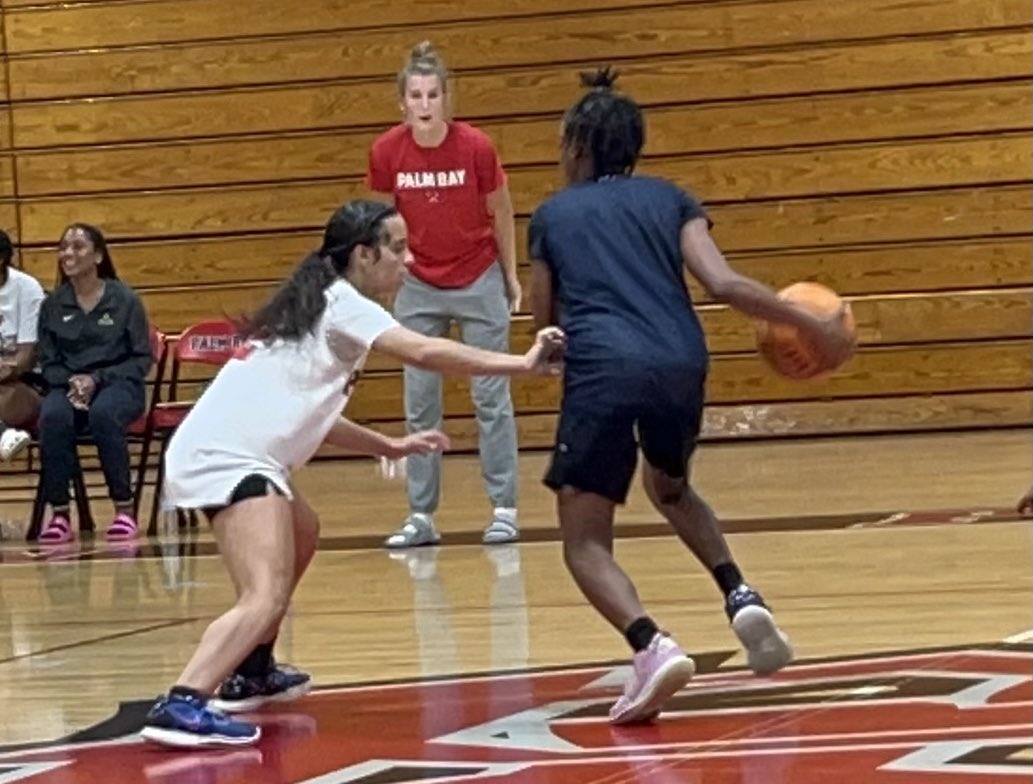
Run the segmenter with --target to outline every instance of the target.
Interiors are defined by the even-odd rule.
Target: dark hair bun
[[[580,79],[581,85],[586,88],[609,90],[613,87],[620,73],[619,71],[610,66],[606,66],[591,72],[580,72]]]

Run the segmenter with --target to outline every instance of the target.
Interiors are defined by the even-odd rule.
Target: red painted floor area
[[[0,754],[0,783],[67,784],[158,782],[165,784],[406,784],[412,782],[496,782],[510,784],[629,784],[957,784],[1029,781],[1033,772],[1031,657],[1028,644],[972,650],[915,653],[795,665],[772,679],[735,671],[704,674],[673,699],[655,725],[617,728],[606,723],[606,709],[619,693],[622,673],[609,667],[464,678],[431,682],[320,689],[298,702],[255,714],[265,733],[258,747],[184,753],[150,746],[129,735],[145,704],[127,707],[108,727],[112,740]]]

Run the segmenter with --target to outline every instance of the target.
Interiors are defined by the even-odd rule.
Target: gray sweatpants
[[[509,352],[510,316],[501,266],[495,263],[469,287],[461,289],[438,289],[408,275],[396,297],[393,313],[400,324],[423,335],[439,337],[447,334],[452,323],[457,323],[462,342],[479,348],[503,352]],[[508,378],[503,376],[476,376],[471,379],[471,390],[479,431],[479,447],[482,470],[488,496],[494,507],[516,507],[517,487],[517,446],[515,420]],[[404,370],[404,399],[408,432],[442,427],[443,411],[441,375],[437,373],[407,366]],[[407,483],[411,512],[433,514],[439,505],[441,456],[409,456],[407,463]]]

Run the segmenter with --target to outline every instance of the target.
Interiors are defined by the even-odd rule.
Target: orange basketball
[[[837,367],[826,367],[815,354],[806,340],[801,337],[797,328],[789,325],[759,321],[757,325],[757,343],[760,354],[775,371],[787,377],[797,379],[810,379],[833,372]],[[780,299],[792,302],[817,315],[830,315],[836,313],[845,303],[832,289],[814,282],[800,282],[789,286],[778,293]],[[856,324],[848,304],[843,323],[851,336],[856,336]]]

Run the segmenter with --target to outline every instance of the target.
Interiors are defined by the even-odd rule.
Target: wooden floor
[[[404,487],[376,479],[371,461],[320,463],[299,474],[298,485],[322,514],[326,543],[296,597],[277,655],[310,671],[320,686],[335,686],[263,717],[274,728],[255,756],[208,756],[208,778],[190,778],[166,751],[125,758],[119,781],[460,781],[481,776],[499,781],[618,781],[701,782],[766,782],[827,780],[802,762],[790,777],[742,778],[721,768],[729,757],[685,752],[698,741],[688,708],[646,735],[601,734],[610,752],[648,749],[649,774],[594,766],[486,768],[475,774],[382,774],[383,749],[362,757],[362,736],[381,741],[393,733],[392,712],[407,710],[383,694],[402,695],[409,685],[374,691],[342,688],[352,683],[545,668],[562,671],[498,681],[527,690],[492,708],[477,701],[477,681],[453,680],[449,715],[400,732],[392,758],[453,759],[427,750],[442,721],[479,725],[512,712],[525,700],[577,698],[586,684],[548,678],[601,678],[629,654],[625,645],[583,602],[563,567],[549,497],[539,483],[546,456],[522,455],[522,522],[532,542],[493,548],[472,544],[487,512],[474,459],[447,460],[445,501],[438,520],[446,538],[443,547],[392,555],[374,545],[405,516]],[[802,662],[845,657],[854,677],[864,654],[989,645],[1028,631],[1031,624],[1031,527],[1009,511],[1031,478],[1030,432],[1020,431],[705,446],[698,457],[695,481],[730,527],[732,547],[744,571],[772,603]],[[53,551],[7,541],[0,553],[0,745],[48,743],[94,727],[87,739],[110,738],[125,730],[96,728],[125,703],[137,712],[174,679],[208,620],[230,601],[230,587],[206,532],[163,532],[162,540],[119,551],[96,539]],[[622,514],[618,556],[635,578],[648,609],[708,670],[722,683],[743,683],[742,662],[711,580],[671,536],[660,536],[656,520],[638,489]],[[48,750],[0,754],[0,783],[20,770],[38,783],[93,781],[87,743],[81,752]],[[1029,778],[1029,659],[1019,645],[992,660],[1021,657],[1023,718],[997,719],[973,737],[1026,741],[1009,762],[958,768],[994,779],[1010,769]],[[279,755],[333,738],[359,755],[319,774],[356,764],[361,774],[320,777],[305,759]],[[320,701],[358,699],[375,714],[356,729],[333,729],[344,708]],[[22,524],[27,508],[4,504],[8,532]],[[753,684],[789,682],[819,665],[813,663]],[[567,740],[588,725],[605,728],[602,719],[581,718],[566,726]],[[954,719],[939,717],[921,732],[941,733]],[[885,780],[927,782],[918,772]],[[491,764],[515,764],[512,749]],[[717,738],[735,730],[707,724]],[[883,781],[872,772],[847,781]],[[102,504],[95,507],[102,525],[108,515]]]

